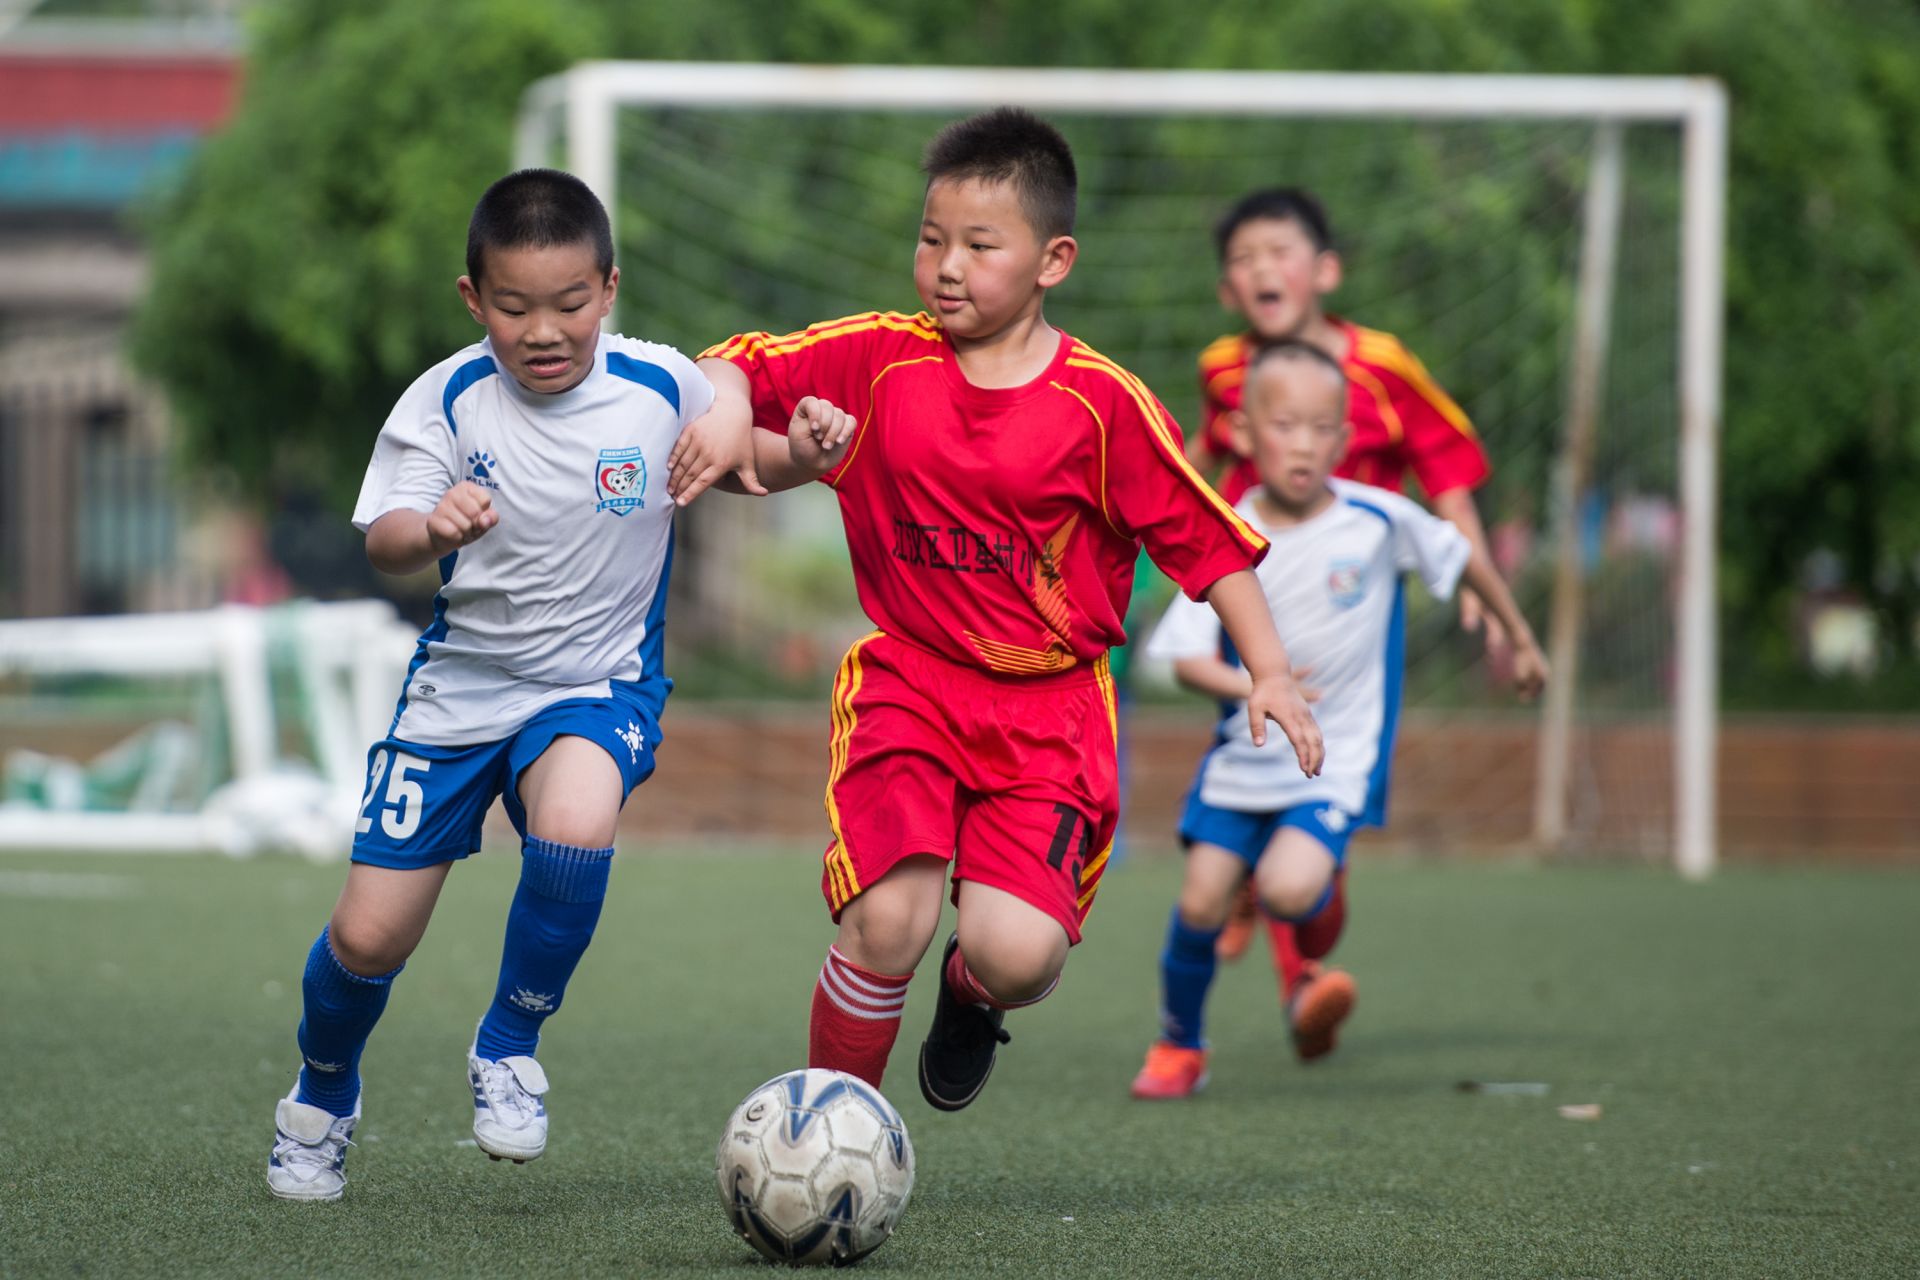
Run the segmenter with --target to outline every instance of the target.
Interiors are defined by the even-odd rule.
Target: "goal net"
[[[923,189],[917,158],[934,127],[970,110],[1009,101],[1042,110],[1073,142],[1080,175],[1079,264],[1048,302],[1049,318],[1141,375],[1190,432],[1198,425],[1197,353],[1237,323],[1216,302],[1212,223],[1237,196],[1261,186],[1307,186],[1325,201],[1347,272],[1328,309],[1399,336],[1471,416],[1495,465],[1478,501],[1501,566],[1569,680],[1546,710],[1518,709],[1451,606],[1412,598],[1393,835],[1424,847],[1534,846],[1666,856],[1692,841],[1692,871],[1711,858],[1711,611],[1687,617],[1687,600],[1711,599],[1712,437],[1717,391],[1718,240],[1683,225],[1716,226],[1718,89],[1684,81],[586,64],[529,90],[520,126],[520,163],[560,163],[587,178],[614,211],[623,281],[619,328],[695,351],[741,329],[794,330],[812,321],[869,309],[918,310],[908,267]],[[830,493],[817,489],[770,502],[697,504],[684,531],[669,659],[689,693],[821,692],[846,642],[863,631]],[[1184,717],[1200,745],[1208,712],[1135,669],[1133,796],[1179,791],[1190,767],[1149,744]],[[1138,586],[1144,604],[1165,601],[1169,585],[1147,573]],[[1136,641],[1157,612],[1136,607]]]

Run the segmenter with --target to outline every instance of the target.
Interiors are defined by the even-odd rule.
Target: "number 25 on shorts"
[[[413,835],[419,828],[423,815],[424,791],[419,783],[406,776],[411,771],[427,772],[432,762],[402,752],[382,750],[375,753],[372,762],[368,787],[359,810],[356,833],[365,834],[371,830],[373,819],[368,810],[381,788],[383,776],[386,782],[384,806],[380,816],[382,830],[390,839],[403,840]]]

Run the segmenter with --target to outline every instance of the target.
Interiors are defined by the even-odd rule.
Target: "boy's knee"
[[[1322,904],[1330,881],[1318,880],[1311,881],[1290,880],[1260,887],[1260,896],[1263,905],[1269,913],[1283,920],[1301,922],[1311,917]]]
[[[529,817],[528,834],[537,839],[578,849],[605,849],[613,844],[617,822],[617,811],[611,814],[591,811],[587,808],[551,806]]]
[[[860,896],[843,912],[837,946],[848,959],[863,967],[890,974],[910,973],[927,949],[938,923],[939,905],[937,899],[931,911],[902,895]]]
[[[909,948],[919,933],[912,912],[896,908],[891,910],[881,909],[862,913],[851,919],[843,918],[842,951],[854,951],[863,956],[896,956]]]
[[[328,944],[339,964],[351,973],[364,977],[377,977],[391,972],[407,961],[413,948],[410,941],[375,923],[336,917],[329,926]]]
[[[1223,928],[1232,909],[1233,895],[1217,893],[1208,888],[1183,886],[1178,903],[1179,919],[1188,928],[1201,931],[1213,931]]]
[[[1066,940],[1063,933],[1057,940],[1045,936],[1014,939],[1001,934],[989,945],[970,952],[962,946],[968,969],[984,989],[997,1000],[1012,1004],[1030,1001],[1046,993],[1057,980],[1064,966],[1067,950]]]

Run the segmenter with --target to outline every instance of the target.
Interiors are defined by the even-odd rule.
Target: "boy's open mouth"
[[[565,355],[554,355],[531,356],[525,363],[529,372],[538,377],[550,377],[565,373],[572,363]]]

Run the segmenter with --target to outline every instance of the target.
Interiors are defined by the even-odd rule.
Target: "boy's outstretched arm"
[[[667,491],[682,508],[713,484],[731,478],[733,482],[722,487],[763,497],[767,492],[758,479],[750,388],[745,374],[730,362],[712,358],[696,362],[716,391],[711,409],[684,429],[669,455]]]
[[[844,459],[858,423],[851,414],[821,397],[805,396],[797,403],[784,439],[763,431],[756,431],[756,451],[768,450],[759,463],[760,474],[770,489],[784,489],[821,477]],[[771,437],[771,449],[759,437]]]
[[[1549,676],[1548,662],[1510,590],[1483,547],[1474,545],[1462,576],[1464,584],[1478,595],[1497,622],[1502,626],[1512,651],[1512,669],[1514,685],[1521,697],[1529,700],[1539,693]]]
[[[711,358],[697,362],[716,390],[714,409],[689,426],[669,459],[669,490],[683,506],[710,485],[729,493],[761,495],[791,489],[820,477],[841,461],[857,424],[851,415],[823,398],[803,396],[796,406],[785,435],[753,427],[749,384],[745,374],[729,361]],[[738,421],[746,421],[750,465],[714,471],[733,456]],[[702,437],[688,444],[687,436],[701,427]]]
[[[1180,685],[1193,692],[1221,701],[1243,701],[1250,695],[1252,680],[1245,669],[1231,664],[1216,656],[1177,658],[1172,665],[1173,674]]]
[[[381,515],[366,531],[366,549],[369,560],[379,571],[400,577],[418,571],[479,538],[498,524],[499,514],[491,508],[491,496],[487,490],[466,480],[450,488],[431,513],[400,509]]]
[[[798,402],[785,435],[759,428],[752,430],[755,468],[763,493],[788,490],[822,477],[844,458],[856,425],[852,416],[826,400],[807,395]],[[717,482],[716,487],[729,492],[746,492],[731,473]]]
[[[1172,672],[1178,684],[1191,691],[1218,700],[1243,701],[1250,695],[1251,678],[1245,668],[1233,665],[1216,656],[1176,658],[1172,664]],[[1320,701],[1321,692],[1303,683],[1311,673],[1311,667],[1300,667],[1293,670],[1293,677],[1303,699],[1310,704]]]
[[[1471,489],[1463,487],[1443,491],[1431,499],[1433,512],[1450,522],[1465,536],[1475,551],[1491,557],[1490,544]],[[1505,648],[1508,642],[1508,634],[1495,611],[1491,619],[1485,616],[1490,611],[1483,594],[1469,584],[1469,589],[1460,593],[1459,610],[1462,627],[1470,633],[1484,630],[1485,647],[1490,656]]]
[[[1205,593],[1251,677],[1247,706],[1251,735],[1256,745],[1265,745],[1267,719],[1276,722],[1293,747],[1303,773],[1310,777],[1319,775],[1324,759],[1324,746],[1319,727],[1292,676],[1291,664],[1270,617],[1266,598],[1252,569],[1241,569],[1220,578]]]

